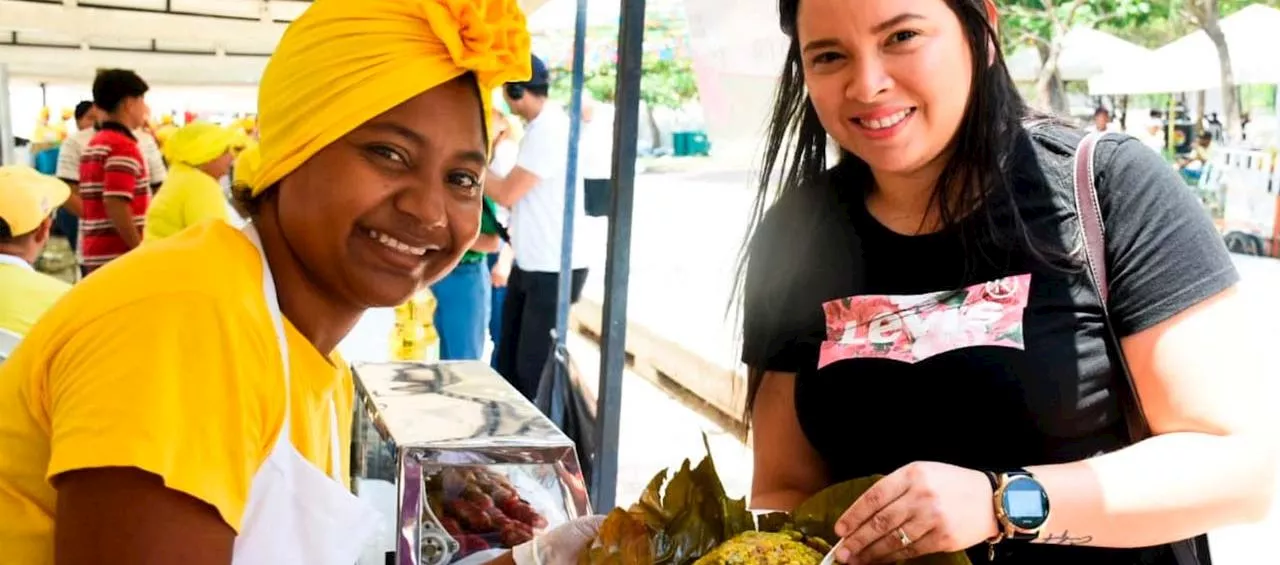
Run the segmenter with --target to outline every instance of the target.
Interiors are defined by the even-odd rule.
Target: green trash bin
[[[710,142],[708,137],[705,132],[688,132],[688,136],[686,139],[686,155],[709,156],[710,148]]]
[[[678,131],[673,133],[672,137],[673,147],[673,155],[676,157],[681,157],[689,155],[689,142],[690,132]]]

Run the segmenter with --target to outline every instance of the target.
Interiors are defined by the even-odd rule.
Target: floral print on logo
[[[821,348],[818,366],[821,368],[838,361],[857,358],[881,358],[914,363],[939,354],[967,347],[993,346],[1023,349],[1023,315],[1029,296],[1031,274],[1021,274],[974,285],[956,291],[943,291],[917,295],[874,295],[847,297],[824,303],[827,337]]]

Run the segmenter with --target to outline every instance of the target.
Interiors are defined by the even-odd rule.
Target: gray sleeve
[[[1177,173],[1162,157],[1136,139],[1115,136],[1099,143],[1099,157],[1107,144],[1111,146],[1110,157],[1098,176],[1100,202],[1105,221],[1111,316],[1120,336],[1132,335],[1155,325],[1234,285],[1239,277],[1221,236],[1198,198]]]

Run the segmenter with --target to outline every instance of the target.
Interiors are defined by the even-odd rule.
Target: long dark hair
[[[959,228],[966,250],[978,250],[977,241],[987,241],[1004,248],[1022,247],[1045,259],[1015,206],[992,206],[997,202],[1014,202],[1013,157],[1016,145],[1023,140],[1023,121],[1032,116],[1009,74],[999,48],[997,31],[988,20],[983,0],[945,0],[962,24],[971,53],[973,83],[963,118],[949,148],[952,156],[941,172],[930,201],[942,229]],[[775,96],[774,108],[768,125],[756,199],[752,208],[748,236],[740,255],[735,292],[745,303],[762,304],[778,298],[764,295],[787,285],[769,284],[766,288],[750,289],[745,286],[746,273],[753,249],[771,243],[753,240],[768,207],[782,195],[795,192],[808,193],[807,198],[819,198],[824,187],[821,178],[827,170],[827,135],[806,92],[796,22],[800,0],[779,0],[780,26],[791,41]],[[869,165],[842,148],[839,165],[859,186],[870,187],[873,182]],[[765,369],[753,365],[749,369],[745,417],[748,424]],[[775,328],[780,314],[771,308],[756,308],[754,326]],[[796,271],[794,265],[768,265],[771,277],[791,277]],[[793,252],[768,254],[786,261],[801,261]],[[975,206],[987,221],[959,221],[971,216]]]

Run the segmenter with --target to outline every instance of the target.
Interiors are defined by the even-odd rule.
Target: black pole
[[[617,449],[619,433],[626,333],[627,305],[639,103],[645,20],[645,0],[621,0],[621,17],[618,41],[618,67],[615,104],[611,202],[602,326],[600,379],[597,412],[598,452],[595,457],[592,493],[596,509],[608,509],[615,506],[618,463]]]

